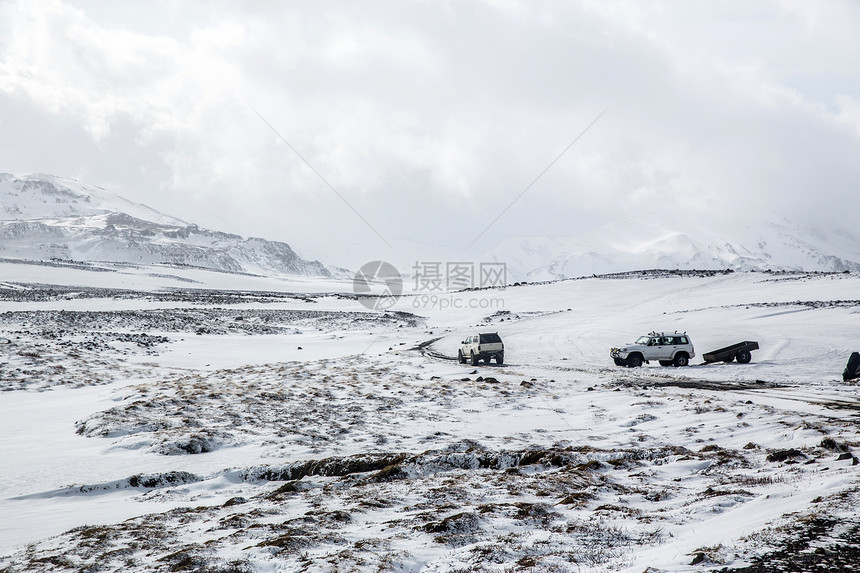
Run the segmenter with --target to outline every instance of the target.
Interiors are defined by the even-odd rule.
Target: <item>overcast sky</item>
[[[752,223],[771,211],[818,223],[857,220],[860,203],[860,3],[851,0],[805,1],[463,1],[125,2],[0,1],[0,172],[47,172],[95,184],[200,226],[288,242],[304,256],[355,269],[367,260],[473,260],[511,236],[572,236],[625,215],[672,225],[731,225],[735,216]],[[581,133],[575,144],[495,223],[490,224]],[[324,183],[297,152],[337,191]]]

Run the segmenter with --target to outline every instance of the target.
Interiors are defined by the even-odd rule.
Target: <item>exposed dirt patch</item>
[[[860,571],[860,526],[843,520],[825,516],[803,516],[790,526],[783,528],[782,536],[777,548],[762,555],[753,557],[749,566],[737,568],[725,568],[718,570],[722,573],[780,573],[788,571],[817,572],[851,572]]]
[[[632,379],[623,376],[609,383],[610,387],[633,388],[640,388],[644,386],[657,388],[672,387],[687,389],[696,389],[723,392],[756,390],[786,387],[784,385],[773,382],[762,381],[748,382],[726,382],[686,379]]]

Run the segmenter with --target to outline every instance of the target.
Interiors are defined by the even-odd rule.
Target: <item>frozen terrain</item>
[[[163,265],[26,264],[0,261],[0,571],[458,571],[848,571],[860,569],[860,464],[860,404],[856,385],[842,382],[841,373],[850,352],[858,349],[859,273],[647,272],[453,293],[408,293],[388,312],[370,312],[356,300],[348,280],[250,276]],[[608,349],[654,329],[687,331],[697,347],[691,368],[615,367]],[[478,331],[498,331],[506,343],[506,365],[459,365],[454,359],[459,339]],[[750,364],[701,364],[701,353],[744,339],[761,343]]]

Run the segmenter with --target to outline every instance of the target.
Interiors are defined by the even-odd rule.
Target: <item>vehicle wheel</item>
[[[742,350],[737,353],[736,358],[738,363],[745,364],[750,362],[751,358],[751,352],[744,350]]]
[[[614,358],[614,361],[617,366],[626,366],[626,362],[619,358]]]
[[[733,361],[735,357],[733,355],[723,359],[723,362],[727,363],[731,363]]]
[[[478,357],[473,353],[475,352],[471,352],[470,355],[470,362],[472,366],[477,366],[479,361],[478,362]]]
[[[461,350],[458,350],[458,362],[461,364],[465,364],[466,362],[466,360]]]
[[[689,365],[689,358],[687,354],[683,353],[679,353],[675,358],[673,364],[677,367],[683,367]]]
[[[503,354],[500,354],[496,355],[496,362],[498,365],[502,365],[504,362],[504,356]]]
[[[660,360],[659,363],[660,365],[665,367],[672,366],[673,362],[670,360]]]
[[[628,367],[638,367],[642,366],[643,360],[642,356],[639,354],[633,354],[628,357],[627,361]]]

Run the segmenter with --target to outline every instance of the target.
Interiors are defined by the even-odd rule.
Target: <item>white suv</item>
[[[677,332],[671,333],[662,333],[652,332],[637,339],[635,343],[631,343],[621,347],[611,348],[610,355],[618,366],[637,367],[656,359],[663,366],[688,366],[691,358],[695,356],[694,348],[691,340],[686,333]]]
[[[479,360],[484,360],[488,365],[493,357],[499,365],[503,364],[504,358],[504,345],[500,337],[497,333],[482,333],[470,336],[463,340],[458,351],[458,359],[459,363],[464,364],[468,359],[472,365],[477,365]]]

